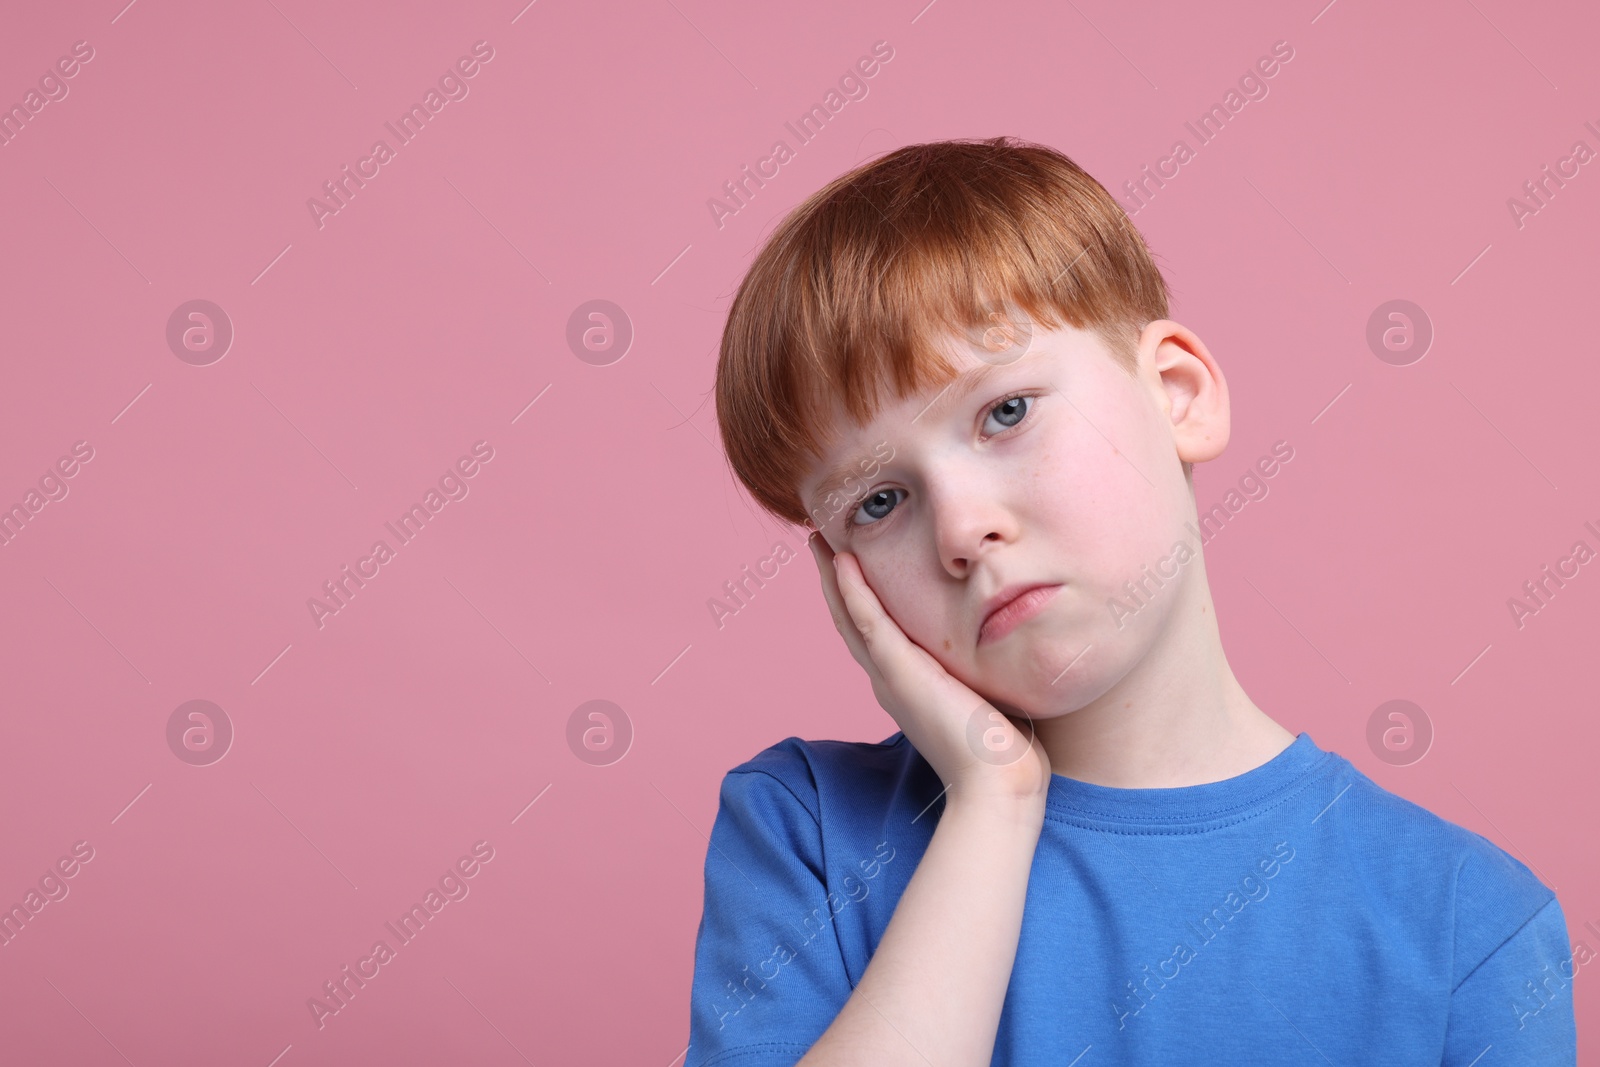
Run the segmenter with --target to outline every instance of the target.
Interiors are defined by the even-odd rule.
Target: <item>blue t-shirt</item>
[[[1381,788],[1344,759],[1303,734],[1269,762],[1228,780],[1181,788],[1121,790],[1053,774],[992,1061],[997,1067],[1220,1063],[1310,1067],[1575,1065],[1572,957],[1563,913],[1553,893],[1528,868],[1489,841]],[[875,744],[786,738],[725,774],[705,864],[704,909],[696,940],[687,1067],[793,1065],[832,1023],[862,976],[943,811],[942,782],[902,733]]]

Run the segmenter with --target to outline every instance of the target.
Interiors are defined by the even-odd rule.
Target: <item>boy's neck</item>
[[[1120,788],[1172,788],[1216,782],[1245,773],[1268,762],[1295,741],[1295,736],[1257,708],[1238,690],[1242,705],[1186,697],[1182,706],[1160,705],[1138,707],[1136,702],[1120,708],[1107,708],[1097,703],[1056,719],[1035,721],[1036,740],[1049,754],[1052,772],[1092,784]]]
[[[1195,567],[1164,628],[1141,662],[1096,700],[1071,713],[1033,722],[1037,740],[1049,756],[1052,772],[1089,783],[1120,788],[1167,788],[1198,785],[1237,776],[1268,762],[1295,741],[1295,736],[1258,708],[1239,685],[1224,655],[1203,567]]]

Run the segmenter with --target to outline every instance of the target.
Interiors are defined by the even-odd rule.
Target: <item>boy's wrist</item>
[[[947,791],[944,818],[953,811],[967,817],[1036,830],[1041,830],[1046,806],[1044,793],[1026,795],[976,788],[965,788],[958,782]]]

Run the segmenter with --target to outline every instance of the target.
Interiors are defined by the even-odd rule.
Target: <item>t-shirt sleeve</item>
[[[835,1019],[852,991],[843,960],[826,885],[820,824],[815,813],[816,791],[803,758],[796,757],[782,775],[738,768],[725,774],[706,858],[703,914],[697,933],[691,995],[690,1041],[684,1067],[787,1067],[797,1062]]]
[[[1572,983],[1576,964],[1568,947],[1565,915],[1553,896],[1527,922],[1501,944],[1458,985],[1452,994],[1446,1036],[1446,1052],[1442,1067],[1513,1063],[1526,1067],[1576,1067],[1576,1038]]]

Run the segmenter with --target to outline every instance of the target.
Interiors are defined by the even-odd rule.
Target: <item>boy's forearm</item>
[[[1018,943],[1029,875],[1043,820],[1043,801],[962,800],[950,791],[938,825],[861,980],[835,1020],[800,1061],[801,1067],[868,1065],[875,1067],[982,1067],[989,1064]]]

